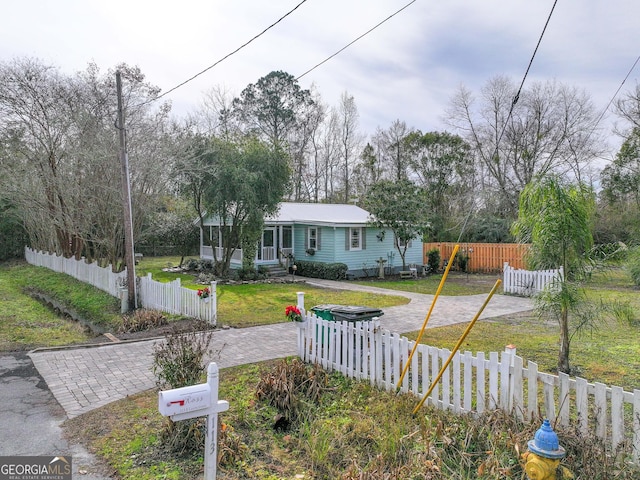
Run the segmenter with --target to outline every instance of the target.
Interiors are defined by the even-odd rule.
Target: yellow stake
[[[432,301],[432,303],[423,323],[422,327],[420,331],[407,361],[404,367],[399,380],[397,384],[396,393],[400,392],[401,385],[404,377],[409,367],[412,357],[416,350],[421,339],[437,299],[444,285],[450,269],[454,262],[455,256],[460,246],[456,244],[453,250],[446,268],[444,272],[438,288]]]
[[[487,298],[476,315],[470,323],[458,341],[446,362],[442,367],[436,379],[432,381],[430,388],[413,411],[415,415],[438,383],[464,340],[471,330],[491,298],[502,282],[499,278],[489,294]]]

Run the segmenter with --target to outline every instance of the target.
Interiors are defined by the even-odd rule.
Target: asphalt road
[[[67,417],[64,411],[51,393],[26,353],[0,355],[0,430],[0,456],[43,456],[72,456],[73,478],[92,480],[107,480],[111,478],[103,472],[107,471],[93,455],[80,445],[73,445],[64,439],[61,425]]]

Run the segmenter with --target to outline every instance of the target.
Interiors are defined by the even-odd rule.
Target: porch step
[[[288,275],[288,272],[286,268],[279,265],[270,265],[272,266],[268,266],[268,276],[271,277],[282,277]]]

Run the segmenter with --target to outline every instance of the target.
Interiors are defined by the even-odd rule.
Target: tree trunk
[[[560,321],[560,345],[558,361],[558,371],[563,373],[570,374],[569,353],[569,327],[568,310],[564,308],[562,309]]]

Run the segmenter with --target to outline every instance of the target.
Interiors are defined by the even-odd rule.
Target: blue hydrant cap
[[[534,436],[534,439],[528,442],[528,447],[531,452],[546,458],[555,459],[560,459],[564,457],[566,453],[565,449],[559,445],[558,437],[552,428],[548,419],[544,419],[543,423],[540,429],[538,429]]]

